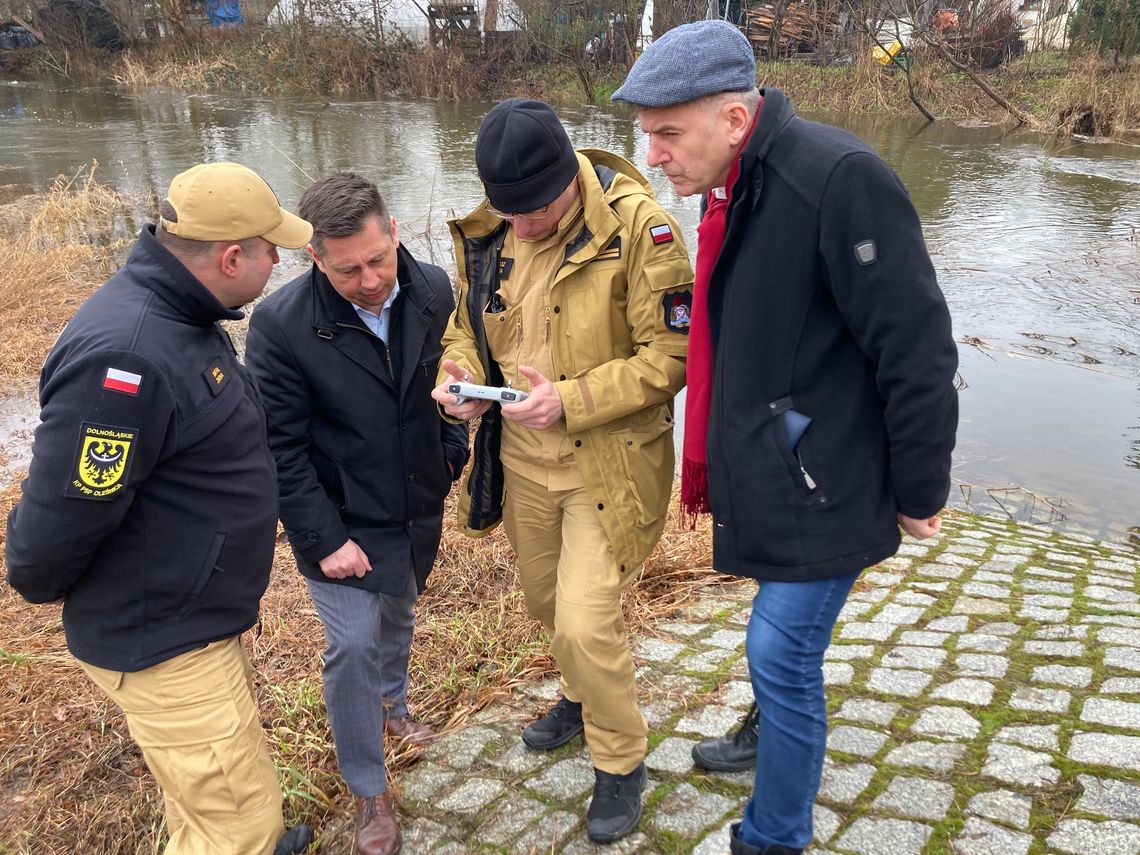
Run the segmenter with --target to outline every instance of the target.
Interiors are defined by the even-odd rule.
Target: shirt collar
[[[390,309],[399,293],[401,289],[401,284],[397,281],[394,286],[389,296],[381,308],[380,312],[373,312],[354,303],[351,304],[356,311],[376,316],[382,315],[385,310]]]

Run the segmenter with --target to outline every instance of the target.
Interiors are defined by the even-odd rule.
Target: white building
[[[279,0],[266,17],[270,26],[297,23],[302,14],[310,24],[332,24],[376,32],[385,38],[401,35],[417,43],[427,43],[429,31],[429,0],[328,0]],[[487,0],[476,0],[463,4],[451,1],[438,3],[439,8],[445,6],[454,14],[469,14],[473,9],[478,31],[507,31],[520,29],[523,24],[523,15],[513,0],[500,0],[493,4],[497,9],[496,21],[486,21]]]

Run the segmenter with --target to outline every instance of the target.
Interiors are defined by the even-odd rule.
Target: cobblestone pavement
[[[842,613],[824,664],[831,717],[826,765],[815,811],[815,853],[1008,855],[1140,853],[1140,554],[1131,548],[988,519],[951,515],[936,542],[906,542],[898,555],[864,574]],[[397,783],[407,853],[727,853],[728,825],[737,820],[751,789],[751,773],[706,774],[693,767],[689,751],[695,742],[733,728],[752,700],[742,645],[754,586],[746,583],[709,589],[686,615],[658,624],[658,635],[633,641],[643,709],[650,726],[649,783],[640,830],[614,846],[594,847],[585,837],[584,816],[593,785],[592,767],[579,739],[547,755],[522,746],[519,731],[557,697],[556,681],[529,688],[437,743]]]

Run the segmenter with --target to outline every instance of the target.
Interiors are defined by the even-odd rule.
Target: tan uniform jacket
[[[676,222],[657,203],[646,179],[625,159],[601,150],[579,150],[579,187],[584,209],[581,229],[568,235],[564,261],[551,286],[550,342],[554,377],[564,408],[564,420],[549,429],[567,433],[585,486],[596,494],[602,523],[619,566],[630,569],[643,561],[662,533],[674,471],[672,400],[683,384],[693,272]],[[473,382],[500,385],[502,376],[490,358],[484,327],[485,312],[508,260],[500,257],[508,224],[488,212],[486,200],[467,217],[450,221],[460,278],[459,302],[443,339],[444,359],[453,359],[469,373]],[[475,458],[459,508],[459,524],[470,537],[486,534],[501,518],[501,464],[497,459],[499,410],[494,408],[485,415],[475,442]]]

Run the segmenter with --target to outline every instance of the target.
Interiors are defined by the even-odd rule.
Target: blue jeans
[[[760,715],[755,784],[738,833],[740,840],[759,849],[775,844],[793,848],[806,848],[812,840],[812,809],[820,782],[828,732],[822,668],[824,653],[830,642],[833,627],[860,570],[840,577],[806,582],[760,582],[745,640],[750,675]]]

